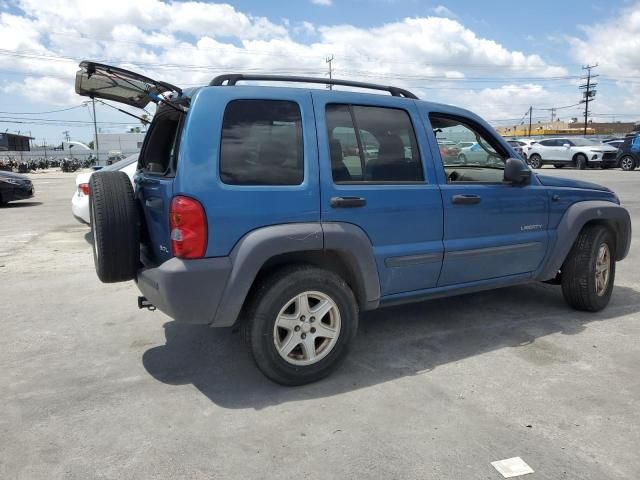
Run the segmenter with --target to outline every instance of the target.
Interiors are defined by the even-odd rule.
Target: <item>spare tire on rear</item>
[[[127,281],[135,278],[139,262],[139,219],[132,186],[129,178],[123,171],[99,171],[91,175],[89,183],[90,197],[90,218],[93,236],[93,250],[94,262],[97,274],[100,280],[105,283],[110,283]]]

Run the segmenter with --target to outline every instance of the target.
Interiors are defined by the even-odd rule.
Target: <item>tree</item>
[[[89,149],[93,150],[94,148],[94,142],[93,140],[89,142],[87,146],[88,146]]]

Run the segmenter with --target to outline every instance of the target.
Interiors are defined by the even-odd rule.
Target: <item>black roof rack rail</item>
[[[289,76],[284,75],[238,74],[224,74],[216,77],[209,83],[209,86],[224,86],[226,81],[226,86],[234,86],[239,81],[263,81],[286,82],[308,83],[347,86],[384,91],[390,92],[392,96],[403,97],[413,99],[419,99],[416,95],[409,91],[398,87],[381,85],[377,84],[337,79],[331,79],[315,77]]]

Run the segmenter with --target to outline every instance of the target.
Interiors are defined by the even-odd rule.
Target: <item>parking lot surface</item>
[[[629,479],[638,477],[640,442],[640,347],[640,245],[635,237],[629,257],[619,265],[611,304],[601,313],[574,312],[564,303],[559,286],[533,284],[363,313],[355,345],[345,365],[325,381],[289,389],[273,384],[257,371],[239,333],[205,327],[180,325],[159,312],[138,311],[134,283],[101,285],[93,269],[88,228],[72,219],[70,207],[75,175],[54,172],[34,174],[36,198],[0,208],[0,284],[3,329],[0,344],[0,479],[276,478],[501,479],[489,462],[520,456],[535,470],[530,479]],[[603,184],[615,190],[631,214],[634,227],[640,225],[639,172],[542,169],[546,174],[570,176]]]

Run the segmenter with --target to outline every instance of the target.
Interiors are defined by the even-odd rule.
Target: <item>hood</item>
[[[608,188],[598,184],[585,181],[559,177],[536,174],[537,177],[543,185],[551,187],[559,187],[574,188],[594,190],[613,192]]]
[[[4,177],[9,178],[17,179],[25,181],[29,181],[29,179],[27,176],[7,171],[0,171],[0,178]]]

